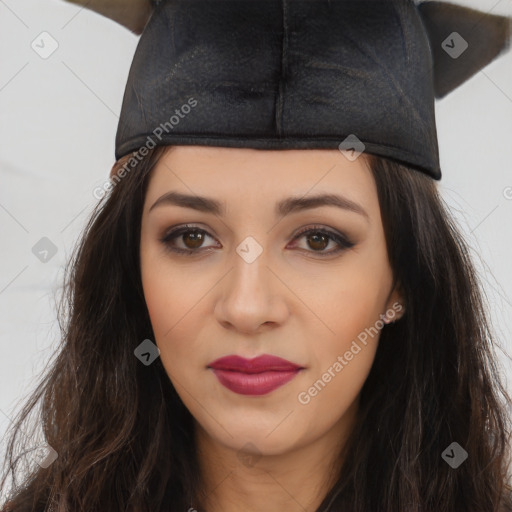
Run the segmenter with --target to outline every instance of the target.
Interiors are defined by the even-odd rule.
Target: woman
[[[4,510],[263,511],[511,511],[506,393],[499,378],[480,288],[465,243],[439,196],[435,181],[440,178],[432,101],[471,75],[470,67],[460,67],[456,76],[445,77],[443,60],[430,61],[440,6],[417,8],[411,3],[372,2],[163,2],[145,28],[130,72],[116,142],[116,157],[108,189],[85,230],[67,273],[63,344],[53,367],[18,419],[7,453],[14,474],[28,454],[15,454],[25,420],[41,399],[46,452],[28,455],[35,468],[28,479],[18,482]],[[474,10],[443,10],[443,22],[453,27],[454,19],[474,20]],[[480,67],[494,57],[471,54]],[[504,43],[496,30],[496,49]]]

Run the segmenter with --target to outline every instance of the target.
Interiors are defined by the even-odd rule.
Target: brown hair
[[[486,318],[481,291],[466,246],[449,215],[431,178],[396,162],[369,155],[369,163],[377,185],[390,262],[397,282],[401,283],[407,310],[402,320],[383,328],[374,364],[362,390],[358,422],[347,444],[338,480],[317,511],[374,512],[493,512],[512,510],[508,477],[510,427],[505,411],[506,391],[500,383],[492,336]],[[146,511],[185,512],[200,493],[201,484],[193,437],[194,421],[174,389],[159,359],[149,366],[142,365],[132,352],[145,339],[154,339],[140,279],[139,246],[142,209],[150,172],[165,148],[155,148],[129,171],[97,206],[66,269],[65,292],[58,312],[63,342],[50,369],[18,415],[10,433],[4,477],[0,483],[0,491],[11,474],[14,485],[5,512]],[[59,454],[48,468],[35,467],[18,482],[29,443],[22,433],[31,412],[41,402],[39,420],[47,443]],[[455,470],[442,459],[441,453],[455,440],[470,456]],[[123,168],[131,154],[116,163],[115,170]]]

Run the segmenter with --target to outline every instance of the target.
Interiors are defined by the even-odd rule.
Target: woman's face
[[[392,289],[392,272],[389,266],[376,186],[363,154],[353,161],[337,150],[262,150],[179,145],[168,150],[153,168],[143,209],[140,252],[143,289],[161,359],[170,381],[208,438],[236,451],[248,445],[262,454],[280,454],[315,442],[329,435],[342,436],[357,408],[357,398],[371,368],[385,313],[390,321],[401,317],[398,292]],[[276,361],[262,356],[274,356],[286,361]]]

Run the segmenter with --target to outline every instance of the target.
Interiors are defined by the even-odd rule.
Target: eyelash
[[[325,229],[320,226],[312,226],[304,229],[297,233],[293,240],[294,241],[308,234],[323,234],[329,239],[339,244],[339,248],[325,252],[321,251],[308,250],[306,251],[321,255],[321,257],[332,255],[351,248],[356,245],[344,236]],[[170,232],[164,235],[160,240],[167,250],[176,253],[191,256],[211,248],[200,248],[195,250],[189,249],[183,249],[174,247],[169,243],[181,235],[191,232],[203,233],[214,239],[207,231],[194,226],[185,225]]]

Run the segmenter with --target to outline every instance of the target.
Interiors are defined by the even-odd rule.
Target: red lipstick
[[[283,385],[295,377],[303,367],[284,359],[270,355],[262,355],[252,359],[248,359],[235,355],[220,358],[214,361],[207,366],[211,369],[222,385],[236,393],[246,395],[264,395]]]

